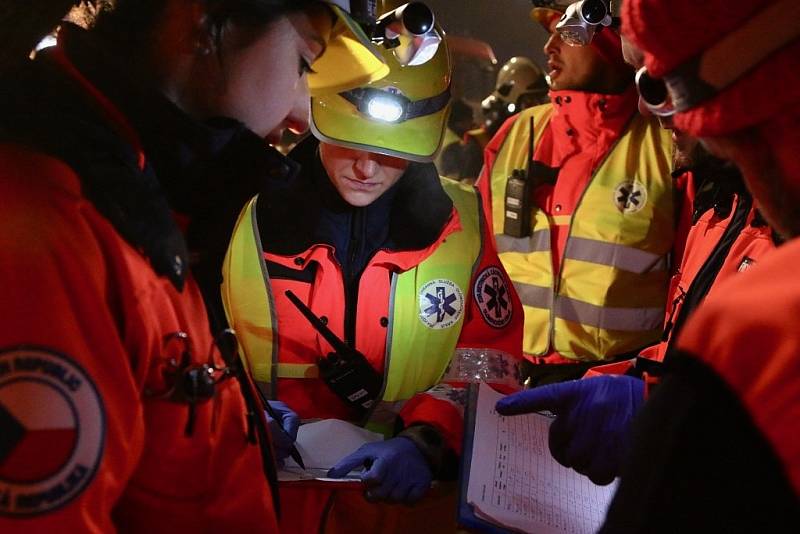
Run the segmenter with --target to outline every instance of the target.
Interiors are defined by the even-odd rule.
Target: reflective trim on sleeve
[[[280,362],[275,367],[277,378],[319,378],[319,367],[315,364],[284,363]]]

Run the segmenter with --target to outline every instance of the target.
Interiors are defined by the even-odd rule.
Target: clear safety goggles
[[[611,13],[610,2],[606,0],[581,0],[568,6],[556,26],[555,30],[566,44],[573,46],[585,46],[591,43],[593,37],[600,27],[606,27],[611,25],[613,20]]]
[[[329,42],[323,54],[311,65],[312,71],[308,76],[309,89],[312,96],[338,92],[377,81],[389,74],[389,68],[382,56],[380,48],[391,49],[401,65],[421,65],[433,58],[442,39],[434,26],[435,19],[432,11],[422,2],[411,2],[383,15],[376,21],[370,18],[375,8],[374,2],[348,2],[341,0],[325,0],[334,17],[334,24]],[[353,16],[341,7],[350,5]]]

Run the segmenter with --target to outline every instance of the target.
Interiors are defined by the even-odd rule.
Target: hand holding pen
[[[294,444],[300,424],[300,417],[284,403],[280,401],[269,400],[266,405],[266,413],[277,461],[281,466],[287,457],[291,457],[301,468],[305,469],[303,461]]]

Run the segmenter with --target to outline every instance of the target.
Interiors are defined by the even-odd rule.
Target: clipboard
[[[467,497],[475,428],[477,400],[479,384],[471,383],[467,385],[467,393],[464,414],[464,431],[459,473],[459,488],[457,518],[458,525],[471,531],[489,534],[510,534],[514,532],[476,516],[472,505],[468,504]]]
[[[557,534],[568,532],[591,534],[601,526],[617,484],[597,486],[586,477],[558,463],[551,455],[547,443],[551,418],[545,414],[533,413],[507,418],[496,413],[493,406],[503,395],[486,384],[478,384],[467,391],[467,407],[465,411],[464,451],[462,459],[462,477],[459,496],[458,523],[475,532],[498,533],[535,532]],[[477,455],[476,464],[470,461]]]

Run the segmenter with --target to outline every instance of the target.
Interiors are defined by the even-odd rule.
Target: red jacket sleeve
[[[0,145],[0,196],[6,200],[0,226],[0,311],[0,532],[114,532],[118,523],[133,531],[159,532],[216,529],[233,524],[232,531],[277,530],[269,490],[262,473],[259,451],[246,440],[245,411],[235,379],[219,384],[214,399],[195,405],[193,433],[187,434],[188,404],[156,397],[168,391],[167,380],[170,356],[182,359],[183,345],[177,345],[175,354],[164,342],[166,333],[184,331],[188,337],[189,364],[221,363],[218,354],[210,354],[211,338],[199,289],[190,278],[180,293],[166,279],[156,276],[143,256],[126,242],[81,194],[78,179],[63,163],[33,153]]]
[[[0,464],[15,482],[0,482],[9,498],[10,513],[0,515],[0,531],[7,532],[23,528],[28,532],[43,531],[112,532],[111,507],[118,501],[142,451],[142,417],[136,384],[141,379],[130,372],[117,318],[110,311],[106,262],[93,231],[82,213],[89,205],[74,191],[37,187],[14,187],[12,181],[3,179],[0,194],[6,201],[0,238],[0,277],[4,286],[0,299],[0,346],[5,378],[12,378],[0,384],[0,406],[5,444],[0,453]],[[33,368],[37,360],[64,377],[71,377],[68,381],[51,381]],[[34,164],[32,168],[44,174],[63,175],[69,171],[53,160],[49,165]],[[7,174],[18,159],[0,157],[0,166]],[[68,449],[74,449],[79,461],[75,466],[66,458]],[[38,471],[24,469],[24,461],[39,463]],[[47,402],[52,409],[44,413],[35,406]],[[28,176],[30,180],[46,180],[41,176]]]

